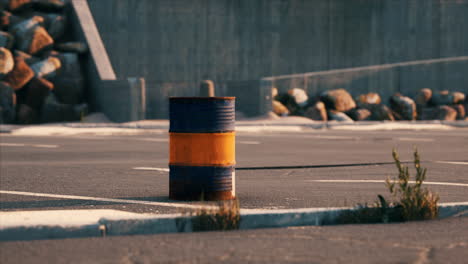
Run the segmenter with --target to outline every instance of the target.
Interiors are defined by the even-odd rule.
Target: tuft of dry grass
[[[409,183],[411,176],[408,167],[403,165],[400,161],[397,151],[393,148],[392,155],[398,170],[398,177],[394,179],[387,178],[386,185],[390,193],[395,201],[390,203],[381,195],[378,195],[378,200],[372,204],[358,205],[356,209],[343,212],[335,219],[335,224],[351,224],[374,223],[383,223],[434,219],[438,217],[438,206],[439,196],[426,188],[421,188],[426,177],[427,169],[421,166],[420,156],[417,149],[414,150],[414,165],[416,172],[414,184]]]
[[[239,228],[240,218],[240,207],[239,202],[236,198],[235,200],[225,201],[218,203],[218,207],[214,209],[202,209],[195,211],[192,215],[192,225],[193,231],[211,231],[220,230],[218,231],[234,230]]]
[[[402,217],[405,221],[422,220],[434,219],[438,217],[438,206],[439,196],[426,188],[422,188],[422,185],[426,177],[427,169],[421,166],[420,157],[417,149],[414,150],[414,165],[416,172],[414,185],[409,183],[410,177],[409,168],[401,163],[397,151],[393,148],[392,155],[399,173],[397,179],[391,180],[387,177],[386,184],[392,196],[396,199],[395,206],[401,206],[402,210]]]

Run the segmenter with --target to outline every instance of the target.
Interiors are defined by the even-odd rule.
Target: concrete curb
[[[236,132],[243,132],[257,133],[262,132],[305,132],[315,130],[343,130],[364,131],[395,130],[441,130],[464,129],[468,129],[468,121],[416,121],[380,122],[366,121],[345,123],[347,122],[282,122],[275,119],[270,121],[240,121],[236,123]],[[30,126],[10,125],[0,125],[0,133],[8,133],[13,135],[32,136],[63,135],[91,134],[102,135],[117,135],[147,133],[165,133],[169,128],[169,123],[166,119],[156,121],[144,121],[125,123],[62,123]]]
[[[68,225],[59,225],[55,223],[37,225],[31,222],[28,224],[4,225],[4,221],[0,221],[0,241],[31,240],[69,238],[111,236],[174,233],[193,232],[192,225],[192,217],[179,214],[165,215],[157,215],[139,214],[116,211],[117,216],[102,217],[90,224],[89,219],[82,224]],[[243,230],[265,228],[276,228],[296,226],[307,226],[332,225],[336,223],[336,219],[339,214],[345,211],[356,210],[352,208],[310,208],[306,209],[274,210],[263,210],[241,209],[241,220],[239,229]],[[447,203],[439,205],[439,218],[468,216],[468,202],[461,203]],[[2,219],[2,213],[0,213],[0,220]],[[81,211],[76,209],[74,212]]]

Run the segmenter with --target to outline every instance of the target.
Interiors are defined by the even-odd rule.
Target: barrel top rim
[[[194,100],[209,101],[226,100],[235,100],[236,97],[170,97],[168,98],[172,101],[185,101]]]

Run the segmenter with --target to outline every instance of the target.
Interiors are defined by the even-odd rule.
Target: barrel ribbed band
[[[227,200],[235,198],[235,175],[233,166],[215,167],[216,166],[208,167],[184,166],[170,165],[169,182],[169,195],[171,199],[184,200]]]
[[[170,156],[169,161],[170,165],[193,166],[230,166],[235,165],[235,132],[229,132],[227,133],[170,133]]]
[[[187,186],[190,190],[201,191],[231,191],[233,183],[233,176],[234,168],[233,166],[217,167],[209,167],[181,166],[171,165],[169,175],[171,184],[177,184]]]
[[[195,97],[191,98],[183,97],[176,97],[174,98],[170,98],[169,110],[170,122],[169,132],[186,133],[209,133],[230,132],[235,130],[235,99],[232,97]]]

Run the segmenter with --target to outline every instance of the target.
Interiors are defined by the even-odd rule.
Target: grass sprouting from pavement
[[[214,209],[201,209],[193,213],[192,224],[193,231],[213,231],[218,230],[222,231],[229,230],[234,230],[239,228],[240,218],[240,209],[239,202],[236,198],[235,200],[225,201],[218,203],[218,207]]]
[[[427,169],[421,166],[420,156],[416,148],[414,151],[414,165],[416,172],[414,185],[410,183],[411,176],[408,167],[403,165],[400,161],[397,151],[393,148],[392,155],[398,170],[398,177],[394,179],[387,178],[386,185],[394,201],[389,203],[382,195],[378,195],[378,200],[371,205],[366,204],[357,206],[354,210],[349,210],[342,213],[336,219],[335,224],[383,223],[434,219],[438,217],[438,206],[439,196],[426,188],[421,188],[426,177]]]
[[[401,164],[398,154],[394,148],[392,154],[399,173],[398,178],[392,181],[388,178],[386,182],[387,187],[394,198],[398,199],[396,203],[402,208],[402,216],[405,221],[420,220],[425,220],[437,218],[438,214],[438,206],[439,196],[426,188],[421,187],[426,177],[427,168],[421,168],[420,160],[420,156],[416,148],[414,152],[414,164],[416,172],[415,180],[415,184],[409,184],[410,178],[409,168]]]

